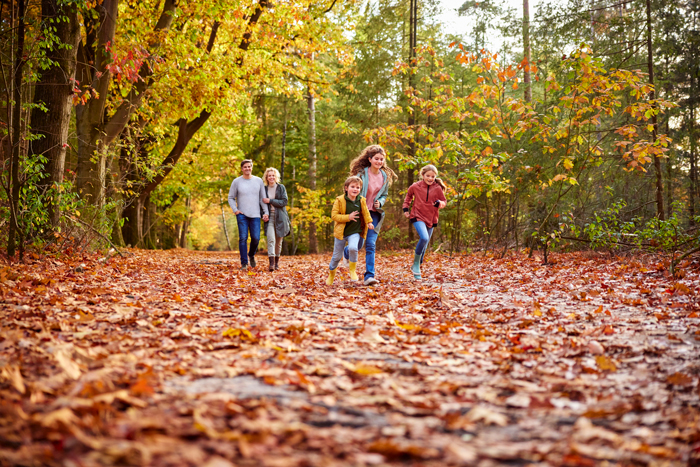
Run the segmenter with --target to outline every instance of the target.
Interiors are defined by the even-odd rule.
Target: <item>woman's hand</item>
[[[407,219],[408,217],[409,219],[410,213],[409,211],[405,211],[404,214],[404,215]]]
[[[263,220],[264,222],[268,222],[269,220],[269,215],[265,214],[264,216],[263,214]]]
[[[271,203],[270,202],[270,199],[268,198],[263,198],[262,201],[267,204]]]
[[[359,212],[357,211],[355,211],[350,214],[349,215],[349,219],[350,221],[354,221],[358,219],[359,215]]]
[[[373,230],[374,230],[374,227],[372,223],[369,223],[368,225],[368,229]]]
[[[380,201],[374,201],[374,204],[373,205],[375,209],[377,209],[381,208],[381,206],[379,202]]]
[[[445,208],[446,206],[446,202],[444,201],[440,201],[440,204],[438,208],[441,209]]]

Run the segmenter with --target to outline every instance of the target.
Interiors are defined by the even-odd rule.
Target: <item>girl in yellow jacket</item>
[[[334,203],[331,217],[335,223],[334,232],[334,249],[329,268],[330,272],[326,283],[330,286],[333,282],[338,265],[343,256],[343,251],[347,241],[349,253],[349,273],[351,280],[358,281],[356,268],[358,253],[358,245],[361,238],[366,239],[368,229],[374,229],[371,216],[367,206],[365,198],[359,195],[362,189],[362,180],[356,176],[351,176],[346,179],[344,186],[345,194],[337,197]]]

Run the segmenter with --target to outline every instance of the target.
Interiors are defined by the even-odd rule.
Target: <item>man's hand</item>
[[[263,198],[262,201],[267,204],[271,203],[270,202],[270,199],[268,198]]]
[[[234,214],[236,215],[241,214],[243,213],[239,210],[236,210]]]
[[[380,201],[374,201],[374,204],[373,205],[375,209],[377,209],[381,208],[381,206],[379,202]]]
[[[269,215],[265,214],[264,216],[263,214],[263,220],[264,222],[268,222],[269,220]]]
[[[359,212],[357,211],[355,211],[350,214],[349,215],[349,219],[350,221],[354,221],[358,219],[359,215]]]

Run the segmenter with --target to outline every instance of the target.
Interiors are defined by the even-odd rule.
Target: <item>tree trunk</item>
[[[78,44],[80,37],[80,26],[76,7],[61,4],[56,0],[42,0],[42,15],[44,21],[51,20],[50,26],[54,28],[53,33],[60,43],[47,52],[47,57],[56,63],[43,72],[40,80],[35,86],[34,105],[42,104],[48,111],[34,107],[31,116],[31,126],[34,134],[42,137],[30,143],[30,154],[42,154],[48,159],[44,170],[45,174],[43,183],[45,192],[54,185],[63,182],[68,133],[72,108],[72,102]],[[47,208],[52,226],[57,227],[59,220],[58,198],[47,200]],[[55,197],[61,196],[56,192]]]
[[[283,126],[282,141],[282,145],[280,169],[280,182],[283,183],[284,181],[284,174],[286,154],[286,148],[287,126],[287,99],[285,98],[283,106],[284,122]]]
[[[315,111],[315,99],[310,85],[308,89],[307,103],[309,123],[309,135],[308,154],[309,158],[308,179],[309,189],[316,190],[316,175],[317,165],[316,142]],[[313,254],[318,253],[317,235],[315,222],[309,222],[308,236],[309,242],[309,253]]]
[[[654,157],[654,165],[656,177],[656,194],[657,216],[660,220],[665,220],[664,200],[663,191],[663,179],[660,156]],[[652,33],[651,10],[651,0],[646,0],[647,42],[647,61],[649,77],[649,82],[653,87],[654,83],[654,78]],[[653,127],[652,132],[652,139],[656,142],[658,128],[656,115],[653,115],[651,123]],[[655,99],[655,91],[650,92],[650,100]]]
[[[415,88],[416,72],[417,24],[417,4],[418,0],[411,0],[410,4],[409,21],[409,65],[410,69],[409,73],[408,82],[409,89],[413,92]],[[415,109],[412,104],[410,96],[409,98],[409,109],[407,122],[409,129],[415,131],[416,118],[415,117]],[[409,142],[408,149],[408,156],[413,164],[415,157],[415,134]],[[414,181],[415,173],[414,168],[410,167],[406,172],[406,188],[408,189]],[[411,243],[414,238],[414,233],[409,221],[408,230],[408,239]]]
[[[690,225],[695,226],[697,183],[697,166],[696,143],[694,135],[695,123],[695,103],[691,101],[690,106],[690,124],[689,129],[690,151],[690,188],[689,192],[690,206]],[[690,91],[694,92],[694,80],[691,74],[691,84]]]
[[[187,248],[187,238],[186,236],[189,228],[190,218],[191,196],[188,196],[186,200],[186,219],[183,223],[183,225],[180,233],[179,244],[181,248]]]
[[[139,79],[133,86],[129,94],[109,120],[105,121],[104,110],[112,75],[107,66],[111,60],[111,54],[107,49],[109,43],[113,43],[117,21],[119,0],[105,0],[97,7],[100,14],[99,31],[94,43],[88,43],[81,47],[84,57],[80,58],[84,65],[94,61],[94,69],[83,65],[78,73],[79,81],[92,83],[92,88],[97,91],[99,97],[88,100],[87,104],[76,109],[77,127],[79,142],[76,187],[81,195],[90,202],[99,206],[103,205],[105,194],[105,163],[109,147],[123,131],[134,111],[140,107],[146,90],[153,84],[153,68],[150,62],[144,62],[139,71]],[[152,37],[161,37],[160,32],[169,30],[175,15],[177,0],[166,0]],[[160,45],[156,38],[147,45],[151,51]]]
[[[96,35],[88,34],[88,43],[79,45],[79,65],[76,71],[76,78],[80,83],[89,84],[97,93],[97,97],[88,99],[87,104],[76,106],[76,127],[78,139],[78,157],[76,169],[76,188],[82,198],[95,205],[102,205],[104,197],[105,167],[105,154],[103,130],[104,110],[112,75],[107,66],[110,62],[111,55],[107,50],[108,44],[114,41],[117,19],[119,0],[105,0],[94,8],[100,13],[98,22],[88,25],[97,29]]]
[[[17,246],[19,246],[20,262],[23,258],[23,232],[19,225],[20,221],[18,217],[20,205],[19,201],[21,184],[19,169],[22,149],[22,131],[21,116],[22,112],[21,89],[23,80],[25,19],[26,7],[24,0],[18,0],[17,10],[13,1],[11,5],[11,26],[16,29],[16,35],[12,36],[11,55],[14,60],[13,78],[10,84],[11,90],[8,100],[12,99],[12,105],[7,106],[11,109],[10,126],[9,131],[11,152],[10,171],[10,194],[9,198],[10,210],[10,223],[8,231],[7,255],[11,261],[14,256]],[[16,36],[17,42],[16,50],[12,47]]]
[[[531,87],[530,64],[531,59],[530,40],[529,25],[530,21],[529,8],[529,0],[523,0],[523,36],[524,58],[525,63],[524,68],[524,98],[526,102],[531,102],[532,98]]]
[[[135,247],[139,244],[143,234],[142,228],[143,222],[143,205],[140,198],[137,198],[124,208],[121,217],[125,219],[122,229],[122,234],[125,244]]]

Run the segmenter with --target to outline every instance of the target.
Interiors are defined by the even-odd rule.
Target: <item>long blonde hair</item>
[[[365,168],[371,166],[370,160],[377,154],[381,154],[385,156],[385,160],[381,170],[384,170],[388,177],[389,186],[394,181],[398,179],[398,177],[391,168],[388,167],[386,163],[386,151],[379,145],[371,145],[362,150],[359,156],[352,160],[350,164],[350,175],[358,175],[363,172]]]
[[[447,189],[445,184],[441,179],[437,178],[438,174],[438,170],[434,165],[430,164],[421,168],[420,173],[421,178],[423,177],[425,173],[432,171],[436,174],[435,183],[437,183],[443,190]]]

